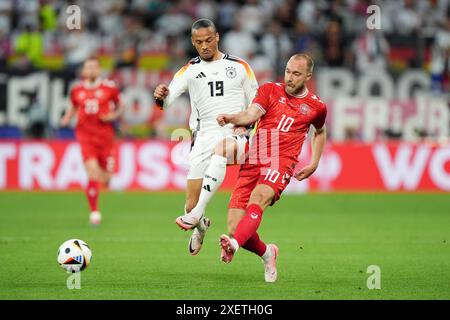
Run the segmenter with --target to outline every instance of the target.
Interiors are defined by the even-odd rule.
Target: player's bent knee
[[[99,171],[95,168],[88,168],[87,171],[87,173],[89,180],[100,181],[102,180]]]
[[[103,173],[102,176],[101,180],[102,184],[106,185],[104,186],[109,186],[109,184],[111,180],[112,177],[110,173]]]
[[[233,139],[227,138],[221,141],[216,145],[215,150],[215,154],[218,155],[222,156],[228,159],[227,163],[234,163],[236,158],[237,150],[237,144]]]
[[[249,200],[249,204],[255,204],[259,205],[263,209],[270,205],[274,196],[275,196],[275,191],[274,193],[273,189],[268,186],[262,185],[261,185],[254,189],[254,190],[251,195]]]
[[[225,140],[221,140],[221,141],[217,143],[215,147],[214,152],[215,155],[226,156],[226,147]]]
[[[88,176],[89,180],[101,181],[102,180],[100,167],[99,166],[95,159],[90,159],[85,162],[85,166],[86,172]]]

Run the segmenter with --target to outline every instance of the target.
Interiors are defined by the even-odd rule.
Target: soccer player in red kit
[[[113,124],[122,114],[124,110],[124,106],[120,98],[120,92],[113,82],[100,77],[101,71],[99,61],[95,58],[89,58],[84,62],[81,74],[82,80],[73,86],[70,92],[70,102],[64,116],[61,120],[61,126],[67,126],[73,116],[77,115],[76,137],[81,147],[82,156],[88,177],[88,183],[86,187],[85,192],[90,208],[90,223],[97,226],[101,221],[101,215],[98,209],[98,202],[100,183],[108,185],[114,169],[115,163],[115,145],[114,141],[115,135]]]
[[[312,59],[306,54],[295,54],[287,63],[285,71],[285,83],[267,83],[260,87],[256,96],[247,110],[236,114],[223,114],[218,116],[217,120],[220,125],[231,123],[238,126],[246,126],[257,121],[257,129],[251,140],[249,155],[240,169],[238,180],[234,188],[229,205],[228,222],[229,236],[221,235],[220,242],[222,249],[221,258],[226,264],[232,261],[234,255],[240,247],[255,253],[262,258],[265,265],[265,282],[273,282],[277,280],[276,260],[278,253],[278,247],[273,244],[266,244],[261,241],[257,232],[264,210],[277,201],[288,184],[292,176],[299,180],[307,179],[317,169],[326,139],[325,119],[327,111],[325,103],[308,89],[305,84],[311,78],[314,64]],[[312,124],[314,131],[311,139],[312,151],[312,162],[297,172],[294,172],[303,143]]]

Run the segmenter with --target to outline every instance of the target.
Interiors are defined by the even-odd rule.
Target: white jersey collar
[[[200,61],[204,63],[213,63],[221,60],[224,59],[225,55],[224,53],[220,52],[221,53],[221,57],[216,60],[210,61],[206,61],[200,58]]]

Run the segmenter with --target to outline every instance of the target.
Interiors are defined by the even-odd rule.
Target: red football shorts
[[[100,167],[104,170],[108,172],[113,173],[115,169],[116,150],[113,142],[100,145],[80,140],[80,144],[82,156],[84,162],[90,159],[97,159]]]
[[[247,163],[242,165],[239,172],[239,176],[234,188],[228,208],[233,208],[245,210],[247,206],[251,193],[258,184],[264,184],[270,187],[274,190],[275,194],[271,204],[272,205],[277,201],[288,184],[293,173],[296,163],[291,160],[280,161],[279,165],[275,167]]]

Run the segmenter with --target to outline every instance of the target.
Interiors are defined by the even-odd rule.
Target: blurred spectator
[[[138,61],[139,55],[139,46],[142,42],[150,37],[150,32],[144,28],[143,23],[141,19],[137,17],[129,15],[129,16],[124,17],[123,22],[124,26],[124,30],[119,36],[117,43],[115,47],[116,53],[116,67],[124,67],[135,66]]]
[[[13,5],[12,0],[3,0],[1,1],[0,2],[0,31],[2,31],[6,34],[8,34],[11,30]]]
[[[291,30],[294,28],[296,20],[296,5],[295,1],[289,0],[285,0],[277,7],[275,15],[274,20],[278,20],[282,27],[286,30]]]
[[[195,17],[196,18],[204,18],[209,19],[213,21],[215,21],[217,16],[217,5],[218,5],[215,1],[211,0],[200,0],[197,4],[196,8]]]
[[[257,36],[261,35],[267,22],[270,17],[258,0],[246,0],[244,4],[239,11],[239,22],[243,32],[246,32],[252,35]]]
[[[421,21],[420,32],[422,37],[429,38],[434,37],[440,26],[444,25],[446,20],[446,9],[438,4],[444,2],[437,0],[428,0],[419,2],[421,5],[419,8],[419,13]]]
[[[99,28],[102,34],[117,35],[120,33],[123,28],[122,21],[122,13],[125,8],[125,0],[115,0],[105,1],[97,0],[96,5],[96,11],[98,15],[98,20]]]
[[[219,7],[218,12],[218,23],[216,24],[223,34],[224,33],[225,33],[232,29],[235,20],[235,16],[238,9],[238,7],[234,0],[224,0]]]
[[[403,0],[403,2],[400,6],[397,12],[395,17],[396,25],[396,29],[399,34],[404,35],[408,35],[417,34],[420,26],[420,20],[419,15],[415,7],[415,0]]]
[[[19,28],[29,25],[35,27],[39,26],[39,20],[38,16],[39,8],[39,0],[17,0],[13,1],[15,6],[15,11],[16,13],[15,18],[14,25]]]
[[[76,71],[87,58],[93,55],[96,51],[98,47],[98,38],[93,34],[87,31],[83,26],[82,29],[66,30],[66,36],[65,34],[63,46],[65,54],[65,64],[68,69],[72,71]]]
[[[329,4],[329,5],[324,11],[325,14],[327,18],[326,25],[330,24],[329,23],[329,22],[334,21],[338,22],[341,28],[347,21],[349,16],[348,15],[348,9],[344,6],[343,1],[344,0],[332,0]]]
[[[433,91],[438,92],[444,91],[444,84],[446,80],[450,79],[449,75],[450,73],[450,14],[447,18],[446,24],[437,31],[432,49],[432,58],[430,70],[431,74],[432,85]],[[448,91],[450,88],[447,88]]]
[[[186,54],[188,50],[192,45],[186,38],[174,37],[167,37],[168,56],[170,57],[169,62],[168,69],[175,73],[179,70],[181,65],[182,66],[187,63]]]
[[[297,19],[306,25],[308,29],[313,31],[314,32],[316,26],[317,20],[319,13],[318,11],[316,2],[312,0],[302,0],[297,7]]]
[[[358,34],[367,28],[366,24],[368,16],[367,9],[370,5],[374,4],[372,0],[352,0],[348,2],[348,11],[351,12],[351,26],[349,32],[353,34]],[[384,8],[384,4],[380,3],[380,8]],[[395,0],[397,3],[404,0]],[[381,16],[385,15],[384,9]],[[385,31],[384,30],[383,25],[381,30]]]
[[[43,138],[47,136],[47,129],[48,131],[47,122],[47,113],[39,102],[37,98],[37,94],[35,92],[31,97],[31,103],[30,107],[28,111],[28,124],[27,133],[30,138]]]
[[[387,62],[387,57],[389,50],[389,45],[383,34],[380,31],[367,29],[360,34],[353,43],[353,54],[356,70],[360,72],[370,72],[374,71],[387,70],[388,65]]]
[[[268,32],[265,32],[261,40],[261,47],[264,53],[270,60],[271,64],[275,71],[275,75],[277,76],[284,73],[285,63],[289,58],[291,56],[293,47],[290,39],[282,28],[281,23],[277,20],[273,20],[269,28]]]
[[[58,21],[56,9],[54,6],[54,0],[41,0],[41,6],[39,10],[39,14],[40,24],[43,31],[54,31],[57,27],[57,19]]]
[[[23,32],[18,35],[15,40],[15,52],[17,56],[16,67],[19,67],[21,69],[26,69],[39,68],[41,65],[44,51],[43,42],[43,35],[37,28],[27,24],[24,28]]]
[[[222,45],[224,52],[241,58],[248,61],[249,56],[254,53],[257,49],[257,44],[252,34],[248,32],[241,29],[241,19],[237,18],[234,24],[234,28],[225,34],[226,35],[222,38],[223,40]]]
[[[8,58],[10,56],[11,52],[11,45],[10,40],[6,33],[4,33],[0,28],[0,72],[6,71]]]
[[[155,2],[161,2],[159,1],[139,0],[125,0],[128,4],[129,9],[134,12],[141,12],[146,11],[151,9]],[[99,1],[106,2],[110,2],[110,0],[106,1],[102,0]],[[119,2],[121,3],[124,1],[120,0]],[[118,2],[114,0],[112,0],[115,2]]]
[[[184,13],[176,6],[173,6],[168,9],[166,13],[159,17],[156,22],[156,26],[159,32],[169,36],[175,36],[185,34],[189,32],[191,25],[193,21],[193,18]]]
[[[379,3],[376,3],[380,6],[381,12],[381,31],[386,35],[391,35],[395,33],[396,29],[396,22],[395,22],[398,9],[398,2],[403,0],[392,1],[388,0],[383,0],[382,2],[379,0]]]
[[[315,52],[317,48],[317,44],[315,38],[310,32],[306,24],[299,20],[296,23],[293,36],[293,50],[297,53],[301,52],[310,54],[314,58],[316,58],[316,54]]]
[[[342,31],[341,25],[337,20],[333,20],[329,22],[324,35],[322,38],[321,43],[323,58],[326,65],[332,67],[340,67],[344,66],[346,49],[347,43],[344,35]]]
[[[260,84],[268,82],[279,81],[276,76],[273,67],[272,67],[270,59],[259,50],[254,53],[250,54],[247,62],[251,65],[257,79]]]
[[[168,7],[172,6],[177,7],[177,10],[181,13],[192,18],[192,19],[196,20],[197,9],[196,0],[193,4],[193,1],[189,0],[179,0],[174,3],[167,6],[164,11],[168,11]]]

